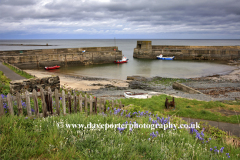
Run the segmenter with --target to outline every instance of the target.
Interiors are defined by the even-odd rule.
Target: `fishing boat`
[[[172,57],[163,57],[163,55],[161,53],[158,57],[157,55],[157,59],[164,60],[174,60],[175,57],[174,56]]]
[[[57,66],[53,66],[45,67],[46,70],[59,69],[61,67],[59,66],[55,65]]]
[[[129,59],[127,59],[127,58],[123,56],[122,59],[123,60],[117,60],[113,62],[117,64],[122,63],[127,63]]]
[[[137,93],[129,91],[125,91],[124,94],[125,98],[133,98],[142,99],[146,99],[150,96],[146,93]]]

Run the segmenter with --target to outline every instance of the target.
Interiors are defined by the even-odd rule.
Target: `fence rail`
[[[106,107],[106,99],[102,98],[93,97],[89,95],[82,96],[82,94],[76,95],[75,90],[72,95],[69,91],[66,95],[64,89],[60,93],[56,88],[53,93],[49,87],[45,92],[42,87],[38,93],[35,89],[31,94],[27,91],[21,95],[18,91],[15,97],[10,94],[10,93],[5,97],[0,96],[0,116],[5,115],[6,106],[4,110],[4,104],[7,104],[7,109],[10,115],[14,115],[14,102],[16,102],[15,111],[17,107],[17,115],[23,115],[23,111],[22,100],[24,99],[26,104],[27,116],[29,117],[33,116],[40,117],[46,117],[50,115],[59,115],[63,114],[63,115],[80,112],[84,112],[87,114],[95,114],[99,113],[106,112],[107,108]],[[112,109],[116,107],[121,109],[123,106],[120,101],[119,103],[112,100],[109,104]],[[39,108],[38,101],[42,101],[42,113],[39,112]],[[31,102],[31,98],[33,103],[32,106],[34,106],[34,114],[32,113]],[[55,100],[55,113],[53,110],[53,100]],[[61,106],[59,105],[61,101]],[[68,108],[68,113],[66,112]]]

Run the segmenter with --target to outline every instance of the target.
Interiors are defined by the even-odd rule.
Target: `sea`
[[[137,44],[137,41],[152,41],[152,45],[172,45],[205,46],[235,46],[240,45],[240,39],[118,39],[114,38],[112,39],[38,39],[16,40],[0,40],[0,50],[23,50],[42,49],[65,48],[97,47],[118,46],[118,50],[122,50],[122,54],[129,59],[128,63],[120,64],[113,64],[115,63],[97,65],[79,66],[66,67],[62,67],[56,70],[46,71],[47,72],[66,74],[76,76],[80,76],[99,77],[113,79],[119,79],[126,80],[127,76],[137,76],[152,77],[156,76],[170,78],[192,78],[215,75],[220,73],[220,75],[229,73],[237,68],[220,62],[214,61],[178,60],[169,61],[140,59],[133,58],[133,51]],[[40,71],[44,71],[44,68],[41,68]],[[38,45],[46,45],[44,46],[36,46]]]

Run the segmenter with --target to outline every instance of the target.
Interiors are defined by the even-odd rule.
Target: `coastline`
[[[32,70],[25,70],[26,72],[36,76],[37,77],[43,77],[48,76],[55,75],[59,76],[60,80],[60,86],[66,88],[78,90],[90,93],[97,96],[115,99],[118,98],[123,98],[123,94],[124,90],[128,90],[138,92],[147,93],[154,92],[154,94],[165,94],[177,97],[181,97],[190,99],[194,99],[208,101],[213,101],[234,100],[235,95],[240,95],[240,92],[237,91],[234,95],[227,95],[230,91],[229,90],[229,84],[231,88],[238,88],[240,91],[239,81],[240,83],[240,61],[236,61],[233,63],[228,63],[228,65],[233,65],[237,68],[229,73],[222,75],[217,75],[202,77],[194,78],[190,78],[191,82],[184,84],[196,89],[200,89],[204,88],[203,91],[204,94],[198,95],[200,94],[189,94],[181,91],[175,90],[170,86],[161,86],[155,89],[151,90],[140,87],[136,89],[132,89],[129,85],[132,80],[109,79],[101,77],[96,78],[84,76],[75,76],[66,74],[54,73],[44,71]],[[220,95],[223,85],[227,88],[224,92],[225,95]],[[215,94],[209,94],[206,92],[210,93],[209,89],[213,89]],[[201,87],[198,86],[201,84]]]

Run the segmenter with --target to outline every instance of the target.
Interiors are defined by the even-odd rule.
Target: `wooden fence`
[[[9,93],[6,98],[2,98],[2,96],[0,96],[0,116],[1,116],[5,115],[4,104],[5,103],[7,103],[8,109],[8,111],[10,115],[14,115],[13,105],[15,101],[16,102],[17,110],[17,115],[23,115],[23,111],[22,100],[24,99],[26,103],[27,116],[29,117],[33,116],[40,117],[46,117],[50,115],[58,115],[63,114],[63,115],[80,112],[84,112],[83,111],[87,114],[95,114],[99,113],[106,112],[107,108],[106,107],[106,100],[103,98],[96,98],[98,97],[93,98],[93,97],[85,94],[83,98],[82,94],[76,95],[75,91],[71,94],[69,91],[66,95],[64,90],[60,93],[56,88],[54,93],[53,93],[49,87],[48,91],[44,91],[41,87],[40,92],[36,92],[34,89],[32,93],[30,93],[27,91],[23,94],[17,93],[16,96],[13,96]],[[117,108],[122,108],[123,106],[120,101],[119,103],[112,100],[111,102],[110,100],[110,107],[113,109],[117,104]],[[39,99],[42,103],[42,113],[39,113],[39,107],[38,103]],[[33,100],[34,104],[34,115],[32,114],[31,105],[31,99]],[[55,99],[55,102],[56,112],[53,112],[53,99]],[[62,109],[61,110],[60,107],[60,100],[62,105]],[[68,107],[68,112],[67,114],[66,107]],[[62,113],[60,113],[61,111],[62,110]]]

